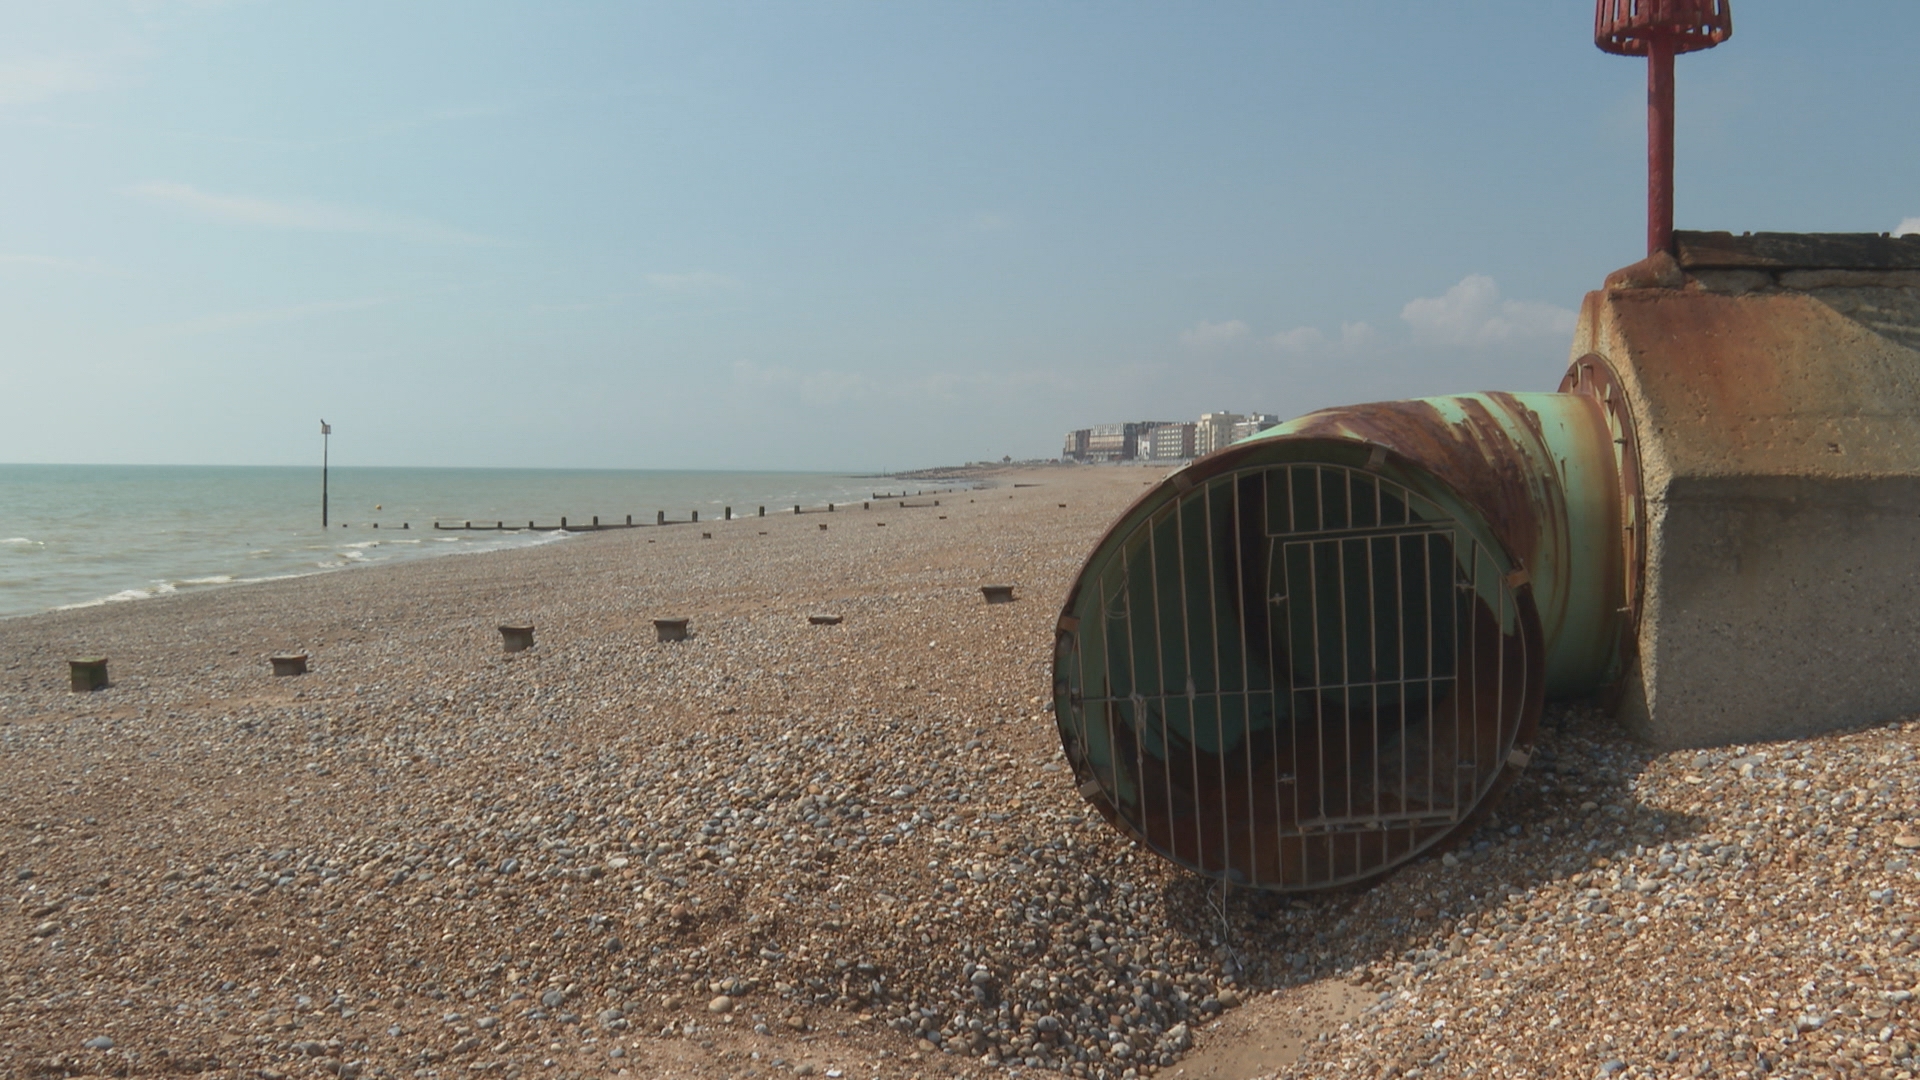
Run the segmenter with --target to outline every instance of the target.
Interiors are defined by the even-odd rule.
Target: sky
[[[1575,307],[1609,272],[1644,255],[1644,63],[1596,50],[1589,0],[1430,3],[700,2],[0,0],[0,462],[286,464],[316,461],[325,417],[335,465],[874,470],[1056,455],[1067,429],[1126,419],[1188,419],[1215,410],[1293,415],[1335,404],[1485,389],[1552,390],[1567,362]],[[1731,40],[1678,61],[1677,227],[1685,229],[1920,232],[1920,5],[1907,0],[1734,0]]]

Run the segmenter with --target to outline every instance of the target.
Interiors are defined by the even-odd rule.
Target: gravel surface
[[[1365,991],[1364,1013],[1309,1043],[1286,1075],[1721,1075],[1869,1070],[1911,1075],[1910,858],[1920,862],[1912,767],[1920,730],[1900,725],[1797,743],[1649,757],[1587,708],[1555,708],[1527,776],[1464,851],[1413,866],[1372,891],[1302,902],[1210,888],[1117,837],[1073,792],[1046,709],[1054,618],[1071,576],[1113,516],[1158,473],[1119,467],[1013,472],[932,505],[602,533],[525,551],[435,560],[0,622],[0,1075],[419,1076],[1003,1076],[1052,1070],[1096,1078],[1176,1073],[1231,1035],[1222,1013],[1323,991],[1332,979]],[[111,655],[109,690],[67,693],[66,657]],[[496,625],[535,623],[537,648],[503,656]],[[289,650],[313,655],[309,675],[273,679],[265,658]],[[652,618],[688,616],[689,641],[656,642]],[[979,585],[1016,583],[1018,603],[985,605]]]
[[[1330,952],[1328,969],[1377,995],[1364,1015],[1313,1044],[1287,1076],[1608,1076],[1613,1077],[1914,1076],[1914,995],[1920,992],[1920,924],[1919,723],[1905,722],[1802,741],[1648,755],[1592,710],[1561,708],[1521,786],[1500,808],[1506,827],[1486,830],[1472,850],[1412,868],[1359,900],[1337,925],[1368,928]],[[1382,949],[1381,932],[1401,937]]]

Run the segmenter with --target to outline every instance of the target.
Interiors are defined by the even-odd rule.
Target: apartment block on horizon
[[[1195,445],[1195,456],[1203,456],[1226,446],[1231,442],[1233,425],[1247,419],[1241,414],[1226,412],[1203,413],[1196,424]]]
[[[1148,450],[1144,456],[1154,460],[1178,460],[1189,459],[1195,456],[1195,437],[1197,426],[1195,422],[1173,422],[1156,425],[1147,441]]]
[[[1248,415],[1231,426],[1229,437],[1229,444],[1241,440],[1278,425],[1280,421],[1278,417],[1272,414],[1256,413]]]
[[[1096,425],[1088,429],[1088,436],[1084,460],[1091,462],[1105,462],[1131,460],[1136,457],[1139,424],[1133,422]]]

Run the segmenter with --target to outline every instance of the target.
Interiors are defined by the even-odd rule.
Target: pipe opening
[[[1321,460],[1226,468],[1198,483],[1184,475],[1152,493],[1116,527],[1090,560],[1063,617],[1056,659],[1056,717],[1083,792],[1115,826],[1170,859],[1208,876],[1279,891],[1312,891],[1370,880],[1413,858],[1467,825],[1505,782],[1507,757],[1530,740],[1539,709],[1542,665],[1538,619],[1524,577],[1473,512],[1439,485],[1358,446]]]

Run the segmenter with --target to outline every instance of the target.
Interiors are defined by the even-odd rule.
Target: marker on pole
[[[1596,0],[1594,40],[1598,49],[1615,55],[1644,56],[1648,59],[1648,253],[1672,252],[1674,176],[1674,56],[1712,48],[1732,34],[1729,0]]]
[[[323,437],[323,479],[322,502],[322,520],[323,530],[328,524],[328,461],[331,427],[325,420],[321,419],[321,433]]]

